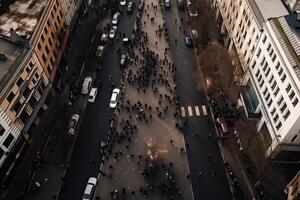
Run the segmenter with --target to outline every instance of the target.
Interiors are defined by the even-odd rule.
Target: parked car
[[[96,97],[98,92],[98,88],[96,87],[92,87],[94,88],[91,88],[88,99],[88,102],[93,103],[96,101]]]
[[[125,66],[126,65],[127,55],[126,54],[122,54],[121,56],[120,63],[121,66]]]
[[[117,30],[117,26],[112,26],[109,33],[109,38],[113,39],[115,37]]]
[[[96,54],[97,57],[101,57],[103,54],[104,48],[105,47],[101,45],[97,47]]]
[[[94,197],[93,196],[97,182],[97,178],[93,177],[90,177],[88,180],[87,184],[84,191],[82,198],[82,200],[90,200]]]
[[[101,35],[100,42],[103,44],[105,44],[108,38],[108,34],[104,33]]]
[[[187,36],[185,38],[185,43],[187,47],[193,47],[193,41],[191,37]]]
[[[76,113],[72,115],[70,121],[69,120],[68,130],[68,134],[70,135],[74,135],[77,128],[78,123],[80,115],[79,117],[79,114],[76,114]]]
[[[121,6],[125,6],[126,4],[126,0],[120,0],[120,4]]]
[[[115,88],[112,93],[112,94],[110,102],[110,108],[115,108],[117,104],[118,99],[120,91],[118,88]]]
[[[129,1],[131,2],[128,2],[127,9],[127,13],[130,14],[133,12],[133,2]]]
[[[229,137],[229,135],[230,135],[228,126],[224,117],[220,117],[216,120],[217,122],[218,132],[221,139],[224,139]]]
[[[115,25],[117,25],[119,21],[120,15],[119,11],[118,13],[117,11],[113,16],[112,20],[112,24]]]
[[[167,9],[171,8],[171,4],[170,0],[165,0],[164,5],[166,9],[167,7]]]
[[[89,93],[91,86],[92,82],[92,78],[90,77],[86,77],[84,80],[82,87],[81,92],[83,95],[87,95]]]

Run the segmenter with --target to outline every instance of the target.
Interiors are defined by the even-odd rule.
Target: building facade
[[[59,0],[59,2],[61,5],[62,10],[63,14],[65,17],[66,22],[67,26],[70,26],[72,23],[73,19],[77,12],[77,8],[78,9],[76,4],[78,3],[74,0]]]
[[[300,75],[299,52],[300,48],[298,39],[290,27],[285,16],[290,15],[280,0],[270,1],[248,0],[241,0],[237,1],[229,0],[213,0],[212,4],[216,12],[217,19],[220,25],[222,33],[227,36],[225,39],[228,49],[236,51],[239,56],[244,72],[244,76],[241,81],[242,84],[240,88],[241,96],[247,116],[257,121],[257,132],[265,148],[265,156],[272,158],[280,158],[285,159],[287,153],[295,153],[300,151],[300,141],[299,137],[300,127],[299,99],[299,92],[300,84],[298,76]]]
[[[21,148],[31,139],[31,133],[30,129],[33,123],[38,124],[40,114],[47,110],[47,105],[45,102],[52,87],[52,84],[59,69],[60,60],[63,54],[66,44],[68,36],[66,21],[60,1],[58,0],[49,1],[45,0],[38,0],[36,1],[26,0],[21,2],[17,1],[12,3],[6,13],[0,16],[0,118],[0,179],[4,185],[7,178],[7,176],[14,165]]]
[[[288,7],[291,11],[300,11],[300,0],[283,0],[283,1]]]
[[[287,194],[288,195],[287,200],[296,200],[300,199],[300,171],[298,171],[298,172],[294,178],[292,180],[287,186],[285,189],[285,191]]]

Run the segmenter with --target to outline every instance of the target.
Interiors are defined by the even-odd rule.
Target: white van
[[[92,82],[92,78],[90,77],[86,77],[84,80],[82,87],[81,92],[83,95],[87,95],[89,93],[91,86]]]

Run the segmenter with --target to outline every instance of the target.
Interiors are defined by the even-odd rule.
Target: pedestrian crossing
[[[198,106],[198,105],[196,106],[185,106],[180,108],[181,113],[181,117],[185,117],[202,116],[206,116],[208,115],[208,111],[206,105],[202,105]]]

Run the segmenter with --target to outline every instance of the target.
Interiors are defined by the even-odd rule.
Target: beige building
[[[13,163],[4,162],[8,156],[16,157],[18,149],[14,148],[18,143],[25,142],[31,138],[30,129],[33,123],[38,123],[39,114],[47,109],[45,101],[51,88],[67,41],[68,35],[66,28],[65,18],[59,0],[39,0],[35,1],[29,0],[15,1],[4,14],[0,16],[0,170],[0,178],[3,182],[8,171]]]
[[[59,0],[59,2],[61,5],[63,14],[66,20],[66,24],[69,26],[71,25],[73,18],[74,17],[76,13],[78,8],[77,7],[75,0]]]
[[[300,170],[293,179],[287,186],[285,190],[285,191],[288,195],[287,200],[299,200],[300,198]]]

